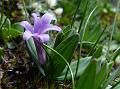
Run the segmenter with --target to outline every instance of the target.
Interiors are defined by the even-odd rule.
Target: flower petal
[[[33,28],[31,24],[28,23],[30,22],[24,21],[23,21],[19,24],[25,28],[25,30],[30,31],[32,34],[33,32]]]
[[[26,40],[27,40],[31,37],[32,37],[33,34],[29,31],[27,29],[23,34],[23,39]]]
[[[37,37],[36,39],[34,36],[34,40],[36,48],[38,54],[38,58],[39,58],[41,64],[44,64],[46,62],[46,58],[45,51],[42,47],[41,45],[43,45],[38,42],[39,41]]]
[[[43,43],[47,43],[49,40],[49,35],[47,34],[42,34],[38,36]]]
[[[59,32],[63,30],[59,27],[51,24],[47,25],[46,26],[41,32],[42,33],[46,33],[48,31],[52,30],[59,31]]]
[[[34,19],[34,33],[37,33],[39,31],[40,27],[40,18],[38,14],[34,13],[32,13],[32,15]]]
[[[40,63],[43,64],[46,62],[46,58],[45,51],[42,47],[41,45],[38,49],[39,50],[38,54],[39,60],[40,58]]]
[[[54,16],[48,13],[44,14],[41,18],[41,22],[43,25],[48,24],[50,24],[53,19],[54,21],[55,17]]]

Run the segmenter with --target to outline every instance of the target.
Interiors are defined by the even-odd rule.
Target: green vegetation
[[[120,89],[120,0],[1,0],[0,3],[0,76],[0,88],[3,89]],[[24,25],[22,21],[27,21]],[[40,62],[44,60],[43,64]],[[29,22],[32,26],[28,25]],[[57,30],[55,31],[49,31],[51,30]]]

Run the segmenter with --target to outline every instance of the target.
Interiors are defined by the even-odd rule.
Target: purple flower
[[[51,21],[55,19],[54,18],[51,14],[47,13],[42,16],[40,20],[39,14],[38,16],[36,13],[34,13],[32,14],[34,22],[34,26],[32,26],[29,22],[25,21],[22,21],[21,23],[21,27],[22,25],[25,29],[25,33],[24,31],[23,38],[24,40],[28,40],[29,38],[33,37],[35,44],[38,55],[39,60],[40,58],[40,63],[43,64],[46,62],[46,58],[44,49],[42,47],[42,42],[43,43],[47,43],[49,40],[49,34],[46,34],[46,32],[52,30],[61,31],[61,28],[57,26],[51,24]],[[40,42],[39,43],[37,42],[39,40]],[[41,44],[39,44],[40,43],[41,43]]]

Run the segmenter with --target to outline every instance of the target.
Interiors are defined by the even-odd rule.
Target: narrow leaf
[[[79,67],[76,78],[78,78],[80,75],[81,77],[81,75],[87,67],[89,65],[91,58],[92,57],[87,57],[80,59],[80,60],[79,64],[78,69]],[[70,66],[72,70],[74,77],[75,75],[77,65],[77,61],[71,62],[71,65]],[[67,66],[62,73],[60,73],[62,74],[55,79],[57,80],[64,80],[65,75],[67,70]],[[67,80],[71,80],[72,76],[71,78],[71,75],[69,71],[66,78]]]
[[[108,84],[120,74],[120,65],[109,77],[105,83],[104,82],[103,89],[105,89],[108,85]]]
[[[91,62],[83,73],[80,77],[78,81],[77,82],[76,89],[94,89],[94,88],[95,84],[94,86],[95,82],[96,74],[97,65],[97,61],[96,60],[92,60]]]
[[[98,47],[94,53],[93,52],[92,58],[99,58],[100,57],[102,53],[102,49],[103,49],[101,45],[100,47]]]
[[[108,67],[107,62],[104,62],[101,67],[98,73],[97,72],[96,80],[95,89],[99,89],[101,86],[103,82],[103,80],[104,82],[108,75]]]
[[[70,37],[61,42],[55,49],[58,53],[62,55],[67,61],[69,63],[70,62],[75,49],[78,43],[79,39],[79,35],[77,34],[75,34]],[[57,55],[53,52],[51,52],[50,57],[51,55],[51,60],[49,61],[51,61],[49,65],[48,66],[48,74],[51,70],[52,72],[52,75],[50,75],[55,77],[59,75],[60,75],[60,74],[64,69],[66,67],[66,63]],[[50,67],[52,64],[52,68]],[[52,71],[53,69],[55,71]]]

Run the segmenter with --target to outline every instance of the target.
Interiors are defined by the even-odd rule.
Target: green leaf
[[[86,57],[81,59],[80,60],[78,70],[76,78],[78,78],[84,71],[90,62],[91,58],[92,57]],[[69,67],[66,67],[63,72],[62,72],[60,76],[56,77],[56,80],[64,80],[65,75],[68,68]],[[70,66],[72,70],[74,76],[75,74],[77,65],[77,61],[71,62],[71,65]],[[71,80],[72,76],[71,78],[71,75],[69,71],[66,78],[67,80]]]
[[[86,41],[82,41],[82,45],[84,45],[82,47],[86,49],[90,49],[94,44],[93,42]],[[81,44],[80,41],[79,44]]]
[[[118,48],[114,53],[112,56],[112,61],[115,61],[117,57],[120,53],[120,48]]]
[[[2,14],[1,16],[0,14],[0,21],[1,19],[0,24],[0,40],[1,38],[4,42],[8,40],[6,39],[10,37],[7,37],[10,35],[8,34],[9,32],[5,30],[8,29],[9,29],[11,25],[11,23],[9,19],[7,18],[8,17]]]
[[[91,29],[88,28],[85,32],[84,38],[83,41],[87,41],[92,42],[94,43],[98,38],[99,35],[101,31],[100,29],[99,31],[100,27],[97,23],[95,27],[94,28],[94,30],[93,28],[91,32]]]
[[[10,28],[8,32],[9,32],[9,35],[13,38],[14,37],[18,37],[16,36],[22,35],[23,32],[18,29]]]
[[[20,23],[14,23],[10,28],[8,31],[10,36],[12,37],[16,37],[23,34],[24,30],[24,29],[21,25],[20,27]]]
[[[85,70],[78,80],[76,85],[76,89],[94,89],[95,83],[96,74],[97,66],[97,61],[96,60],[92,60],[91,62]]]
[[[3,57],[4,53],[3,50],[4,52],[3,48],[0,47],[0,64],[2,64],[3,60],[2,55]]]
[[[120,89],[120,82],[115,86],[113,86],[115,87],[111,89]]]
[[[63,41],[64,37],[63,33],[61,32],[62,33],[58,33],[58,34],[55,41],[54,48],[55,48]]]
[[[67,61],[68,62],[70,62],[75,49],[78,43],[79,39],[79,35],[77,34],[75,34],[70,37],[61,42],[55,49],[55,50],[63,56]],[[54,76],[55,77],[60,75],[60,74],[64,69],[66,65],[66,63],[57,55],[53,52],[51,52],[50,57],[51,55],[51,60],[49,61],[49,65],[47,67],[47,74],[50,74],[48,75],[53,77]],[[51,70],[52,73],[50,73]]]
[[[3,48],[0,47],[0,56],[4,55],[3,54]]]
[[[58,34],[55,41],[54,48],[55,48],[64,40],[71,36],[73,36],[71,35],[76,33],[72,30],[70,30],[70,26],[66,26],[62,29],[64,30],[60,33],[58,33]]]
[[[32,59],[36,65],[39,70],[39,72],[41,72],[44,76],[45,74],[43,69],[42,69],[38,59],[38,57],[35,45],[33,39],[32,38],[27,41],[26,42],[26,46],[27,44],[28,51]]]
[[[19,24],[21,23],[14,23],[11,27],[19,31],[20,32],[24,32],[24,28]]]
[[[101,46],[99,47],[98,47],[94,53],[93,52],[92,58],[99,58],[101,56],[103,47]]]
[[[11,24],[11,22],[9,18],[7,16],[3,15],[0,26],[1,29],[1,26],[6,28],[10,28]],[[0,14],[0,16],[1,16],[1,15]]]
[[[37,52],[35,46],[33,39],[32,38],[27,41],[26,42],[28,49],[31,54],[31,55],[33,58],[38,60],[37,56]]]
[[[74,78],[73,73],[69,64],[65,58],[55,50],[52,48],[44,44],[43,43],[44,48],[47,48],[53,52],[57,55],[65,62],[68,67],[68,68],[70,71],[72,78],[72,85],[73,83],[72,89],[74,89],[74,83],[75,85],[74,80]]]
[[[18,37],[20,35],[22,35],[23,31],[22,29],[21,31],[22,27],[21,29],[19,23],[12,24],[14,25],[12,26],[11,27],[11,23],[9,19],[5,16],[4,15],[0,25],[0,29],[1,33],[0,31],[0,36],[4,41],[5,42],[7,43],[9,41],[13,38]],[[15,28],[16,25],[17,28]],[[18,27],[19,25],[19,29]]]
[[[92,49],[89,50],[89,55],[92,55],[93,54],[96,47],[101,38],[105,31],[107,26],[105,26],[105,27],[101,33],[98,37],[98,38],[95,42],[95,43],[92,48]]]
[[[100,69],[97,74],[96,76],[96,80],[95,89],[97,89],[101,88],[102,83],[105,81],[108,75],[109,70],[108,72],[108,66],[106,61],[105,61],[100,68],[97,69]]]
[[[64,13],[68,15],[72,15],[74,10],[75,10],[75,6],[73,5],[74,4],[66,0],[60,0],[59,4],[61,4],[61,6],[64,8]],[[69,13],[70,11],[71,13]],[[69,13],[69,14],[68,13]]]
[[[105,89],[111,81],[117,77],[120,73],[120,65],[108,78],[104,84],[102,89]]]

